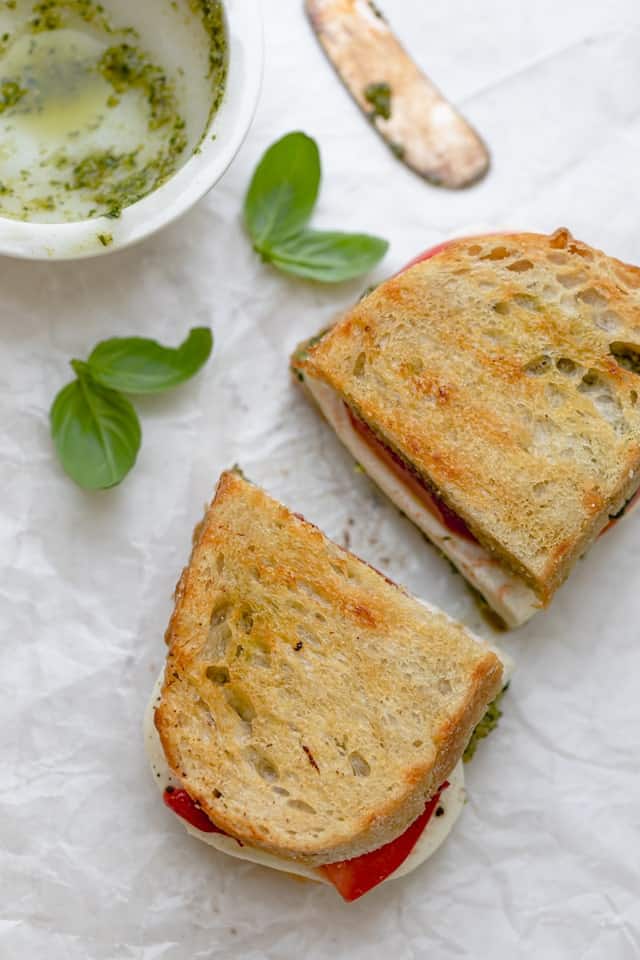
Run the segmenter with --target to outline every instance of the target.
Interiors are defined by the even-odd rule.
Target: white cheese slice
[[[304,383],[317,405],[344,445],[361,465],[366,473],[398,508],[428,537],[482,595],[509,627],[517,627],[529,620],[541,607],[540,601],[522,579],[509,571],[479,543],[467,539],[448,528],[418,500],[407,485],[403,484],[391,470],[376,454],[354,428],[343,400],[332,387],[305,374]]]
[[[437,850],[446,838],[462,811],[465,801],[465,793],[463,768],[461,760],[447,779],[450,785],[442,794],[438,806],[443,812],[439,815],[434,814],[410,854],[400,867],[388,879],[394,879],[403,876],[417,868]],[[267,852],[245,845],[241,845],[233,838],[220,834],[203,832],[181,820],[188,833],[221,852],[240,859],[318,882],[328,883],[321,873],[311,867],[273,855]],[[167,763],[159,736],[154,723],[154,711],[160,697],[164,673],[161,672],[144,716],[144,741],[156,784],[162,794],[168,785],[178,788],[182,785],[173,775]]]

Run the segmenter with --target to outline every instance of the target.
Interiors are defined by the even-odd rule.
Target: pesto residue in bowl
[[[0,34],[0,216],[43,222],[74,221],[104,215],[118,218],[122,209],[143,198],[171,177],[197,147],[223,95],[228,51],[221,0],[182,0],[182,14],[200,19],[206,30],[208,49],[204,68],[210,92],[210,111],[197,130],[189,129],[184,71],[180,68],[172,72],[153,58],[136,29],[112,25],[105,5],[88,0],[47,0],[35,3],[19,0],[5,0],[0,5],[1,23],[11,27]],[[180,4],[166,0],[178,16]]]

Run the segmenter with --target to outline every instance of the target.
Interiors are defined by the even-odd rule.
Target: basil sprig
[[[267,150],[255,171],[245,199],[244,212],[246,225],[255,249],[264,259],[286,273],[331,284],[355,278],[371,269],[386,254],[388,242],[372,235],[310,230],[307,226],[318,197],[321,175],[320,156],[316,142],[301,132],[294,132],[283,137]]]
[[[75,359],[70,362],[77,377],[57,394],[50,411],[50,422],[53,441],[64,470],[81,487],[92,490],[109,488],[121,482],[134,465],[141,445],[141,427],[134,407],[123,394],[149,394],[162,392],[183,382],[199,371],[209,358],[213,345],[213,338],[209,328],[194,328],[183,343],[176,348],[165,347],[153,340],[138,337],[110,339],[97,344],[86,362]]]

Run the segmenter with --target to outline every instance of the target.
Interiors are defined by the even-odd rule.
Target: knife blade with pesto
[[[325,52],[354,99],[397,157],[418,174],[432,183],[449,188],[461,188],[476,182],[486,173],[489,165],[489,152],[480,137],[419,68],[399,42],[375,4],[366,0],[306,0],[306,9],[313,28]]]

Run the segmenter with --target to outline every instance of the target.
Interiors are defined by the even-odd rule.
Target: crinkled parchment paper
[[[519,661],[500,727],[466,770],[470,800],[450,841],[417,873],[346,907],[334,893],[219,856],[190,837],[159,801],[142,749],[141,716],[161,659],[173,585],[189,552],[190,532],[222,469],[238,461],[252,478],[393,577],[486,634],[489,630],[459,577],[376,492],[289,380],[286,360],[292,347],[360,293],[369,279],[333,291],[286,279],[259,263],[243,235],[239,218],[243,190],[265,145],[289,129],[303,128],[321,143],[325,175],[317,223],[382,233],[393,245],[375,280],[466,223],[504,223],[548,230],[567,223],[579,237],[639,263],[640,10],[634,0],[502,3],[498,0],[387,4],[394,25],[427,70],[487,138],[495,160],[489,179],[468,193],[444,193],[425,185],[394,160],[337,84],[304,20],[300,0],[265,3],[267,64],[263,101],[247,144],[220,186],[186,218],[134,250],[85,263],[38,264],[1,260],[0,435],[3,639],[0,649],[0,732],[4,772],[0,786],[0,956],[5,960],[272,960],[528,957],[634,960],[640,956],[640,514],[595,546],[547,612],[503,642]],[[204,373],[175,393],[141,403],[144,439],[138,466],[121,487],[102,494],[84,494],[66,479],[51,453],[47,415],[52,396],[70,374],[66,363],[109,335],[137,333],[177,343],[191,324],[213,324],[216,354]]]

